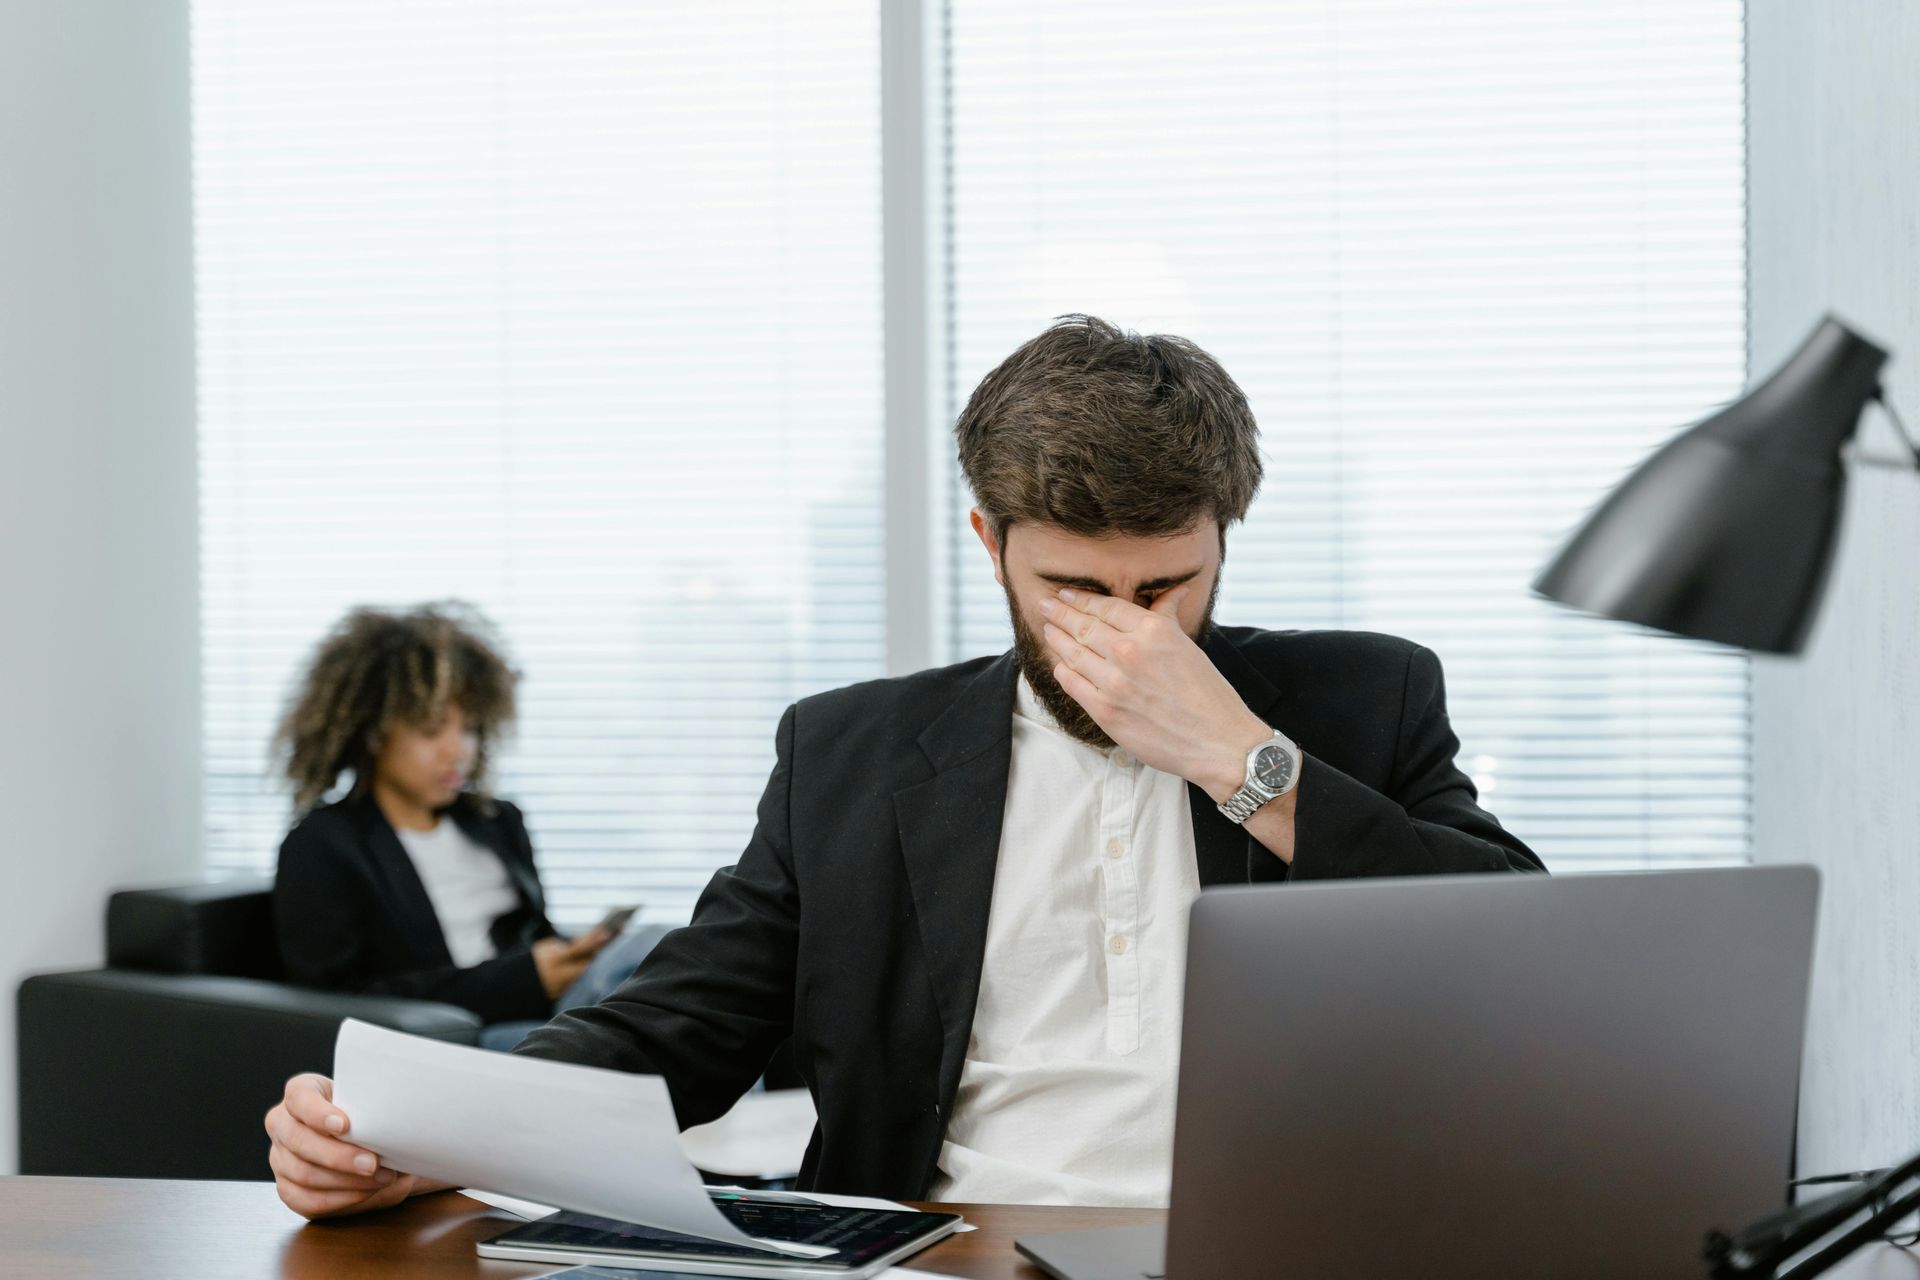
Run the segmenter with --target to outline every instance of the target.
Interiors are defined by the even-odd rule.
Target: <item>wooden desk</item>
[[[519,1220],[452,1192],[424,1197],[384,1214],[309,1225],[280,1204],[270,1183],[247,1183],[0,1177],[0,1277],[39,1280],[263,1280],[268,1277],[308,1280],[356,1280],[361,1277],[485,1277],[496,1280],[533,1276],[555,1269],[479,1259],[472,1246]],[[1161,1211],[956,1205],[978,1231],[951,1237],[907,1262],[915,1269],[986,1280],[1040,1280],[1042,1273],[1019,1259],[1012,1241],[1028,1233],[1157,1222]]]

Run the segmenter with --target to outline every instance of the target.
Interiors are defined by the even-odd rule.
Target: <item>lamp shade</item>
[[[1828,576],[1845,485],[1842,448],[1854,432],[1866,404],[1877,396],[1886,352],[1829,316],[1778,371],[1739,400],[1693,426],[1657,450],[1602,502],[1533,585],[1539,594],[1584,611],[1754,650],[1788,653],[1802,649]]]

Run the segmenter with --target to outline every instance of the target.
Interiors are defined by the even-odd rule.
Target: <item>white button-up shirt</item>
[[[1016,692],[1010,770],[981,980],[971,1037],[930,1200],[1164,1206],[1168,1197],[1188,911],[1200,889],[1185,781],[1143,766],[1122,750],[1102,751],[1064,734],[1021,679]]]

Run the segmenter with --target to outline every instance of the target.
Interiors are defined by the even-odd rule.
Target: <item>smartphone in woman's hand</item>
[[[640,908],[636,905],[631,905],[610,910],[596,927],[598,931],[604,932],[610,936],[617,936],[624,930],[631,919]]]

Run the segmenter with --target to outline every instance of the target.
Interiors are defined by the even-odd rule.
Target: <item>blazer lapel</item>
[[[1189,782],[1188,789],[1200,883],[1204,886],[1282,881],[1287,878],[1288,866],[1220,812],[1211,797],[1201,788]],[[1280,699],[1280,691],[1216,628],[1204,646],[1205,652],[1251,710],[1266,719]]]
[[[370,797],[360,803],[361,818],[375,863],[389,882],[408,937],[418,939],[421,946],[431,951],[441,964],[450,965],[452,961],[437,914],[413,863],[392,827]]]
[[[969,681],[953,704],[917,740],[933,775],[894,790],[894,810],[912,898],[943,1033],[939,1103],[944,1117],[956,1092],[977,999],[1009,775],[1012,706],[1017,667],[1009,652]]]

